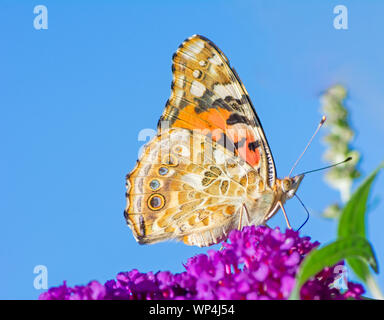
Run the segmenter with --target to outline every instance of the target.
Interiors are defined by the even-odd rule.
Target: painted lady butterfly
[[[278,179],[271,151],[260,122],[245,88],[234,69],[230,67],[229,61],[217,46],[203,36],[194,35],[183,42],[174,55],[172,69],[173,73],[172,92],[158,125],[158,134],[147,144],[134,169],[127,177],[127,204],[124,215],[137,241],[142,244],[174,239],[181,240],[188,245],[207,246],[223,241],[230,230],[249,225],[263,225],[281,208],[285,216],[283,204],[294,195],[304,176],[300,175],[290,178]]]

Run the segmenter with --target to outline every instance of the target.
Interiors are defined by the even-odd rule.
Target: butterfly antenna
[[[326,118],[327,117],[323,116],[316,130],[307,144],[304,150],[294,164],[292,168],[289,173],[288,177],[290,177],[294,169],[297,165],[302,157],[305,153],[312,141],[322,126],[326,120]]]
[[[351,158],[353,157],[349,157],[344,160],[340,162],[324,167],[317,169],[312,170],[301,173],[300,175],[304,175],[310,173],[319,171],[334,167],[347,162],[353,159]]]
[[[296,230],[298,231],[308,222],[309,218],[310,215],[308,210],[305,206],[301,199],[296,195],[298,194],[295,194],[296,197],[299,201],[305,210],[307,214],[307,217],[303,224]]]

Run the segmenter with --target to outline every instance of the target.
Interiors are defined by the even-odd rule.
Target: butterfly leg
[[[244,219],[245,224],[248,225],[249,225],[249,214],[246,206],[245,205],[244,203],[241,209],[241,213],[240,214],[238,228],[236,228],[240,231],[242,230],[243,224],[243,214],[245,211],[246,215],[246,222]]]
[[[282,202],[280,200],[278,203],[280,206],[283,212],[286,222],[288,228],[291,229],[292,229],[292,228],[289,222],[288,217],[285,210]]]
[[[241,230],[242,224],[242,220],[244,208],[244,204],[241,209],[241,213],[240,214],[238,228],[237,228],[240,232]]]

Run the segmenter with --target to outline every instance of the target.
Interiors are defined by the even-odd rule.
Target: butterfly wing
[[[253,168],[225,148],[208,137],[182,128],[176,128],[165,131],[157,136],[145,147],[142,155],[135,168],[127,178],[127,206],[125,210],[125,217],[135,237],[139,243],[153,243],[168,239],[174,239],[181,240],[190,245],[206,246],[222,241],[230,230],[238,227],[240,216],[240,212],[245,201],[247,190],[253,184],[252,189],[258,187],[256,179],[250,181],[249,176],[256,174]]]
[[[275,185],[276,171],[272,155],[259,119],[253,107],[247,92],[236,72],[230,65],[228,60],[218,47],[204,36],[194,35],[183,42],[174,55],[172,68],[173,76],[171,96],[167,102],[165,110],[159,122],[159,132],[168,128],[179,127],[194,130],[200,130],[214,140],[222,144],[244,160],[258,172],[261,179],[271,187]]]

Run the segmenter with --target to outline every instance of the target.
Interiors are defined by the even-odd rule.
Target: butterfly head
[[[287,177],[281,180],[280,181],[280,187],[283,194],[284,196],[285,194],[285,199],[289,199],[293,197],[295,194],[300,184],[304,177],[304,174],[300,174],[293,177]]]

